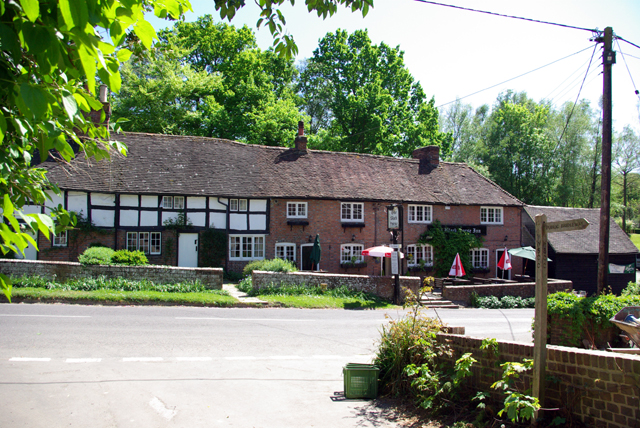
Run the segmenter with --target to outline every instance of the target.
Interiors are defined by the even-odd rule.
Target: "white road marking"
[[[265,321],[288,322],[316,322],[320,320],[306,319],[269,319],[265,318],[261,319],[255,318],[232,318],[210,317],[175,317],[175,319],[182,320],[205,320],[228,321],[257,321],[261,322]]]
[[[91,316],[77,316],[55,315],[41,315],[19,314],[0,314],[0,317],[34,317],[55,318],[91,318]]]
[[[157,412],[164,418],[170,421],[177,413],[176,409],[171,410],[166,407],[165,404],[156,397],[154,397],[149,403],[152,408]]]
[[[238,356],[216,357],[208,357],[198,356],[190,357],[186,356],[182,357],[175,357],[175,360],[181,362],[206,362],[216,360],[239,361],[276,360],[299,360],[305,358],[297,355],[274,355],[270,356]],[[375,360],[375,355],[353,355],[349,356],[333,355],[314,355],[309,358],[317,360],[343,360],[356,361],[360,362],[364,360],[371,361]],[[170,360],[173,358],[155,357],[122,357],[121,362],[161,362],[166,360]],[[50,362],[52,358],[22,357],[13,357],[8,360],[14,362]],[[103,358],[67,358],[63,361],[67,363],[98,363],[103,362]]]
[[[211,361],[214,359],[211,357],[176,357],[177,361],[187,361],[187,362],[191,361],[195,362],[196,361]]]
[[[163,357],[125,357],[124,359],[123,357],[123,362],[156,362],[163,361]]]
[[[51,358],[39,358],[19,357],[13,357],[9,359],[9,361],[24,362],[47,362],[51,361]]]

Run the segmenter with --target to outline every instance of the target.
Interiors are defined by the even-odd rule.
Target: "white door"
[[[178,267],[198,267],[198,233],[179,233],[178,260]]]
[[[16,253],[16,258],[19,259],[33,260],[37,260],[37,251],[35,247],[30,243],[29,243],[27,247],[24,249],[24,258],[21,253]],[[37,243],[37,232],[35,233],[29,231],[25,233],[28,233]]]

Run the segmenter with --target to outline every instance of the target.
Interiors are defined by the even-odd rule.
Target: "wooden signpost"
[[[548,268],[548,244],[547,233],[562,232],[585,229],[590,223],[585,219],[577,219],[552,222],[547,222],[547,217],[543,213],[535,216],[536,262],[535,318],[533,383],[532,388],[533,396],[538,398],[540,406],[544,409],[545,391],[546,344],[547,338],[547,290]]]

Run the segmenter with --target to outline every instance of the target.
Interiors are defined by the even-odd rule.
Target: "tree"
[[[56,208],[52,217],[41,215],[25,215],[21,208],[26,204],[44,204],[47,200],[47,190],[58,190],[46,179],[46,170],[30,165],[36,149],[42,161],[54,150],[57,159],[68,162],[75,155],[70,142],[89,155],[100,159],[108,155],[111,148],[125,153],[125,146],[109,139],[109,130],[94,124],[84,116],[92,109],[103,110],[95,95],[96,77],[117,93],[121,85],[120,64],[130,58],[131,51],[123,46],[130,41],[142,50],[149,49],[156,37],[153,27],[145,20],[144,13],[151,10],[159,18],[178,19],[191,8],[189,0],[112,0],[103,2],[75,0],[11,0],[0,2],[0,38],[2,49],[0,61],[0,144],[0,196],[4,221],[0,225],[0,251],[6,255],[9,251],[20,252],[29,244],[37,245],[21,228],[18,218],[22,220],[27,228],[40,230],[46,236],[72,223],[70,215]],[[261,13],[259,23],[266,23],[274,37],[278,54],[289,57],[297,52],[292,36],[283,35],[285,19],[277,7],[286,0],[260,1]],[[339,4],[366,13],[373,0],[306,0],[307,9],[324,17],[334,15]],[[215,0],[215,7],[224,18],[232,19],[238,9],[244,6],[244,0]],[[0,275],[0,289],[10,298],[11,287],[8,278]],[[82,139],[76,133],[76,129],[82,134]]]
[[[551,196],[551,173],[554,169],[554,159],[551,140],[546,133],[549,110],[547,106],[537,104],[523,93],[508,92],[500,96],[488,121],[487,137],[480,143],[479,156],[496,183],[505,190],[526,203],[544,205],[549,203]]]
[[[296,0],[261,0],[255,3],[261,8],[260,17],[256,24],[259,29],[262,24],[268,27],[274,39],[273,47],[276,53],[287,58],[297,55],[298,51],[292,36],[286,33],[285,29],[286,21],[284,16],[278,7],[287,2],[293,6]],[[338,5],[340,5],[351,8],[352,12],[361,11],[364,18],[373,6],[373,0],[305,0],[305,4],[309,12],[315,11],[318,17],[322,16],[325,19],[336,14]],[[230,22],[238,10],[245,6],[245,0],[214,0],[216,10],[218,10],[222,19],[227,18]]]
[[[628,177],[632,172],[640,167],[640,161],[639,157],[640,149],[640,139],[633,129],[627,125],[619,136],[614,140],[613,153],[613,166],[622,177],[623,203],[622,220],[623,230],[627,233],[627,199]]]
[[[192,23],[179,22],[174,27],[159,34],[160,39],[149,56],[132,59],[124,68],[122,90],[114,102],[114,117],[122,117],[131,120],[123,128],[131,131],[194,135],[233,139],[255,144],[280,145],[289,141],[300,117],[297,107],[297,99],[292,88],[292,80],[296,71],[291,60],[280,58],[272,52],[258,50],[253,32],[246,27],[238,29],[228,24],[214,22],[211,16],[207,15]]]
[[[438,130],[438,117],[433,98],[428,102],[420,84],[414,80],[404,64],[403,53],[398,47],[392,48],[385,44],[373,45],[366,30],[359,30],[350,35],[345,31],[339,30],[334,33],[329,33],[322,39],[301,73],[298,89],[303,98],[307,113],[311,117],[312,129],[316,130],[319,138],[309,140],[311,145],[321,149],[396,156],[410,156],[415,148],[429,144],[441,145],[444,155],[448,150],[451,140]]]

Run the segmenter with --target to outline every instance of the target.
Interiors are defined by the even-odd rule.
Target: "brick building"
[[[97,162],[81,154],[69,165],[45,161],[49,179],[59,185],[63,197],[54,196],[54,203],[81,214],[86,221],[84,230],[66,232],[49,241],[40,236],[38,257],[43,260],[73,260],[92,243],[100,243],[116,249],[139,249],[147,253],[151,263],[185,266],[204,265],[198,258],[202,234],[209,227],[225,233],[227,256],[223,267],[236,272],[251,260],[278,257],[294,260],[301,269],[311,269],[308,259],[315,236],[319,234],[322,247],[321,270],[338,273],[381,274],[390,269],[378,258],[360,256],[363,249],[392,242],[387,227],[386,206],[392,203],[403,204],[405,229],[399,239],[407,256],[402,270],[423,260],[423,267],[432,264],[433,248],[417,245],[418,238],[436,220],[453,229],[461,227],[483,237],[483,248],[472,250],[474,268],[486,276],[496,276],[497,263],[504,248],[520,247],[522,203],[465,164],[439,161],[439,147],[432,146],[416,149],[412,159],[309,150],[301,130],[293,148],[259,146],[212,138],[131,133],[113,136],[128,145],[128,156],[113,154],[111,160]],[[514,259],[514,271],[518,272],[520,260]]]

